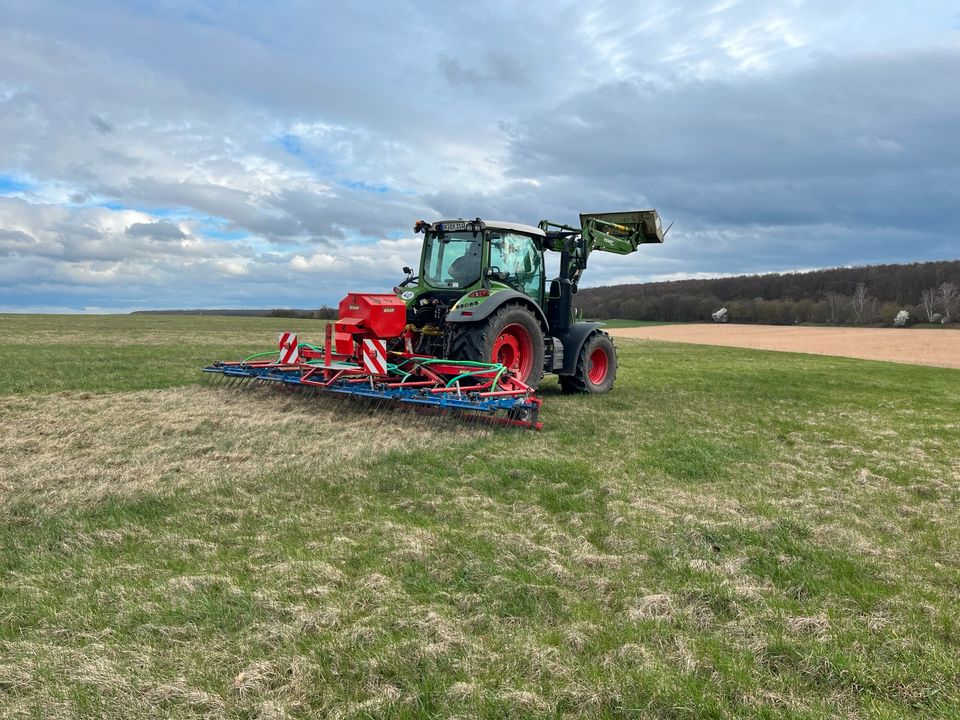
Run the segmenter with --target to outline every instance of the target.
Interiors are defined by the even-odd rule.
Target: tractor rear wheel
[[[617,366],[616,349],[607,333],[597,332],[589,337],[584,344],[578,356],[574,375],[560,376],[559,380],[562,390],[567,393],[607,393],[613,386],[616,376]]]
[[[539,322],[530,310],[518,303],[507,303],[485,320],[469,324],[459,323],[453,327],[450,343],[450,359],[501,363],[511,370],[519,380],[534,388],[538,385],[543,373],[545,347],[543,333]]]

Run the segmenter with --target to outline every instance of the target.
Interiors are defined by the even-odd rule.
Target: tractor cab
[[[408,278],[395,289],[407,306],[408,323],[428,336],[440,334],[443,323],[483,318],[482,307],[492,300],[501,301],[505,295],[521,296],[535,309],[543,304],[544,282],[543,231],[534,226],[504,222],[477,220],[449,220],[433,223],[419,222],[414,230],[424,233],[418,276],[408,268]]]
[[[457,324],[481,322],[509,299],[523,303],[537,319],[533,321],[546,331],[546,318],[541,309],[544,298],[544,231],[534,226],[506,222],[476,220],[447,220],[431,223],[419,221],[414,230],[424,235],[418,275],[408,268],[408,278],[395,289],[407,306],[407,321],[416,338],[415,346],[418,350],[443,353],[450,342],[449,328]]]
[[[476,286],[491,290],[498,285],[523,293],[539,304],[542,300],[543,286],[543,244],[544,232],[537,227],[508,222],[486,222],[478,220],[471,221],[442,221],[426,227],[421,259],[418,289],[438,291],[459,295]]]

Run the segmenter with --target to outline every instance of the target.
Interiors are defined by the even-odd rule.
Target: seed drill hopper
[[[539,412],[542,402],[534,392],[544,373],[557,373],[564,392],[602,393],[611,390],[617,371],[616,349],[600,323],[573,322],[572,297],[593,250],[625,255],[634,252],[642,244],[663,242],[664,234],[656,210],[581,215],[580,228],[542,220],[538,226],[464,219],[415,224],[415,232],[425,234],[418,273],[404,267],[407,277],[390,294],[350,293],[340,303],[337,321],[326,326],[322,344],[305,343],[290,333],[282,333],[278,350],[231,362],[219,362],[203,369],[230,381],[276,384],[317,393],[417,408],[444,415],[476,416],[499,424],[540,429]],[[560,252],[560,275],[547,283],[544,273],[544,252]]]

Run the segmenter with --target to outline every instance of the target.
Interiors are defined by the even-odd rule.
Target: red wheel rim
[[[532,368],[533,356],[533,343],[529,331],[522,325],[516,323],[505,326],[493,344],[491,361],[501,363],[514,373],[523,381],[528,377]]]
[[[608,356],[605,350],[601,347],[597,347],[591,353],[588,359],[588,368],[587,375],[592,384],[598,385],[602,383],[607,375],[609,364]]]

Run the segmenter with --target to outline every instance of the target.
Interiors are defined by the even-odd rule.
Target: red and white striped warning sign
[[[293,364],[299,362],[298,341],[296,333],[284,332],[279,335],[280,356],[278,361],[282,364]]]
[[[379,339],[364,339],[362,343],[361,352],[361,356],[364,368],[371,374],[384,375],[387,373],[386,357],[386,341]]]

